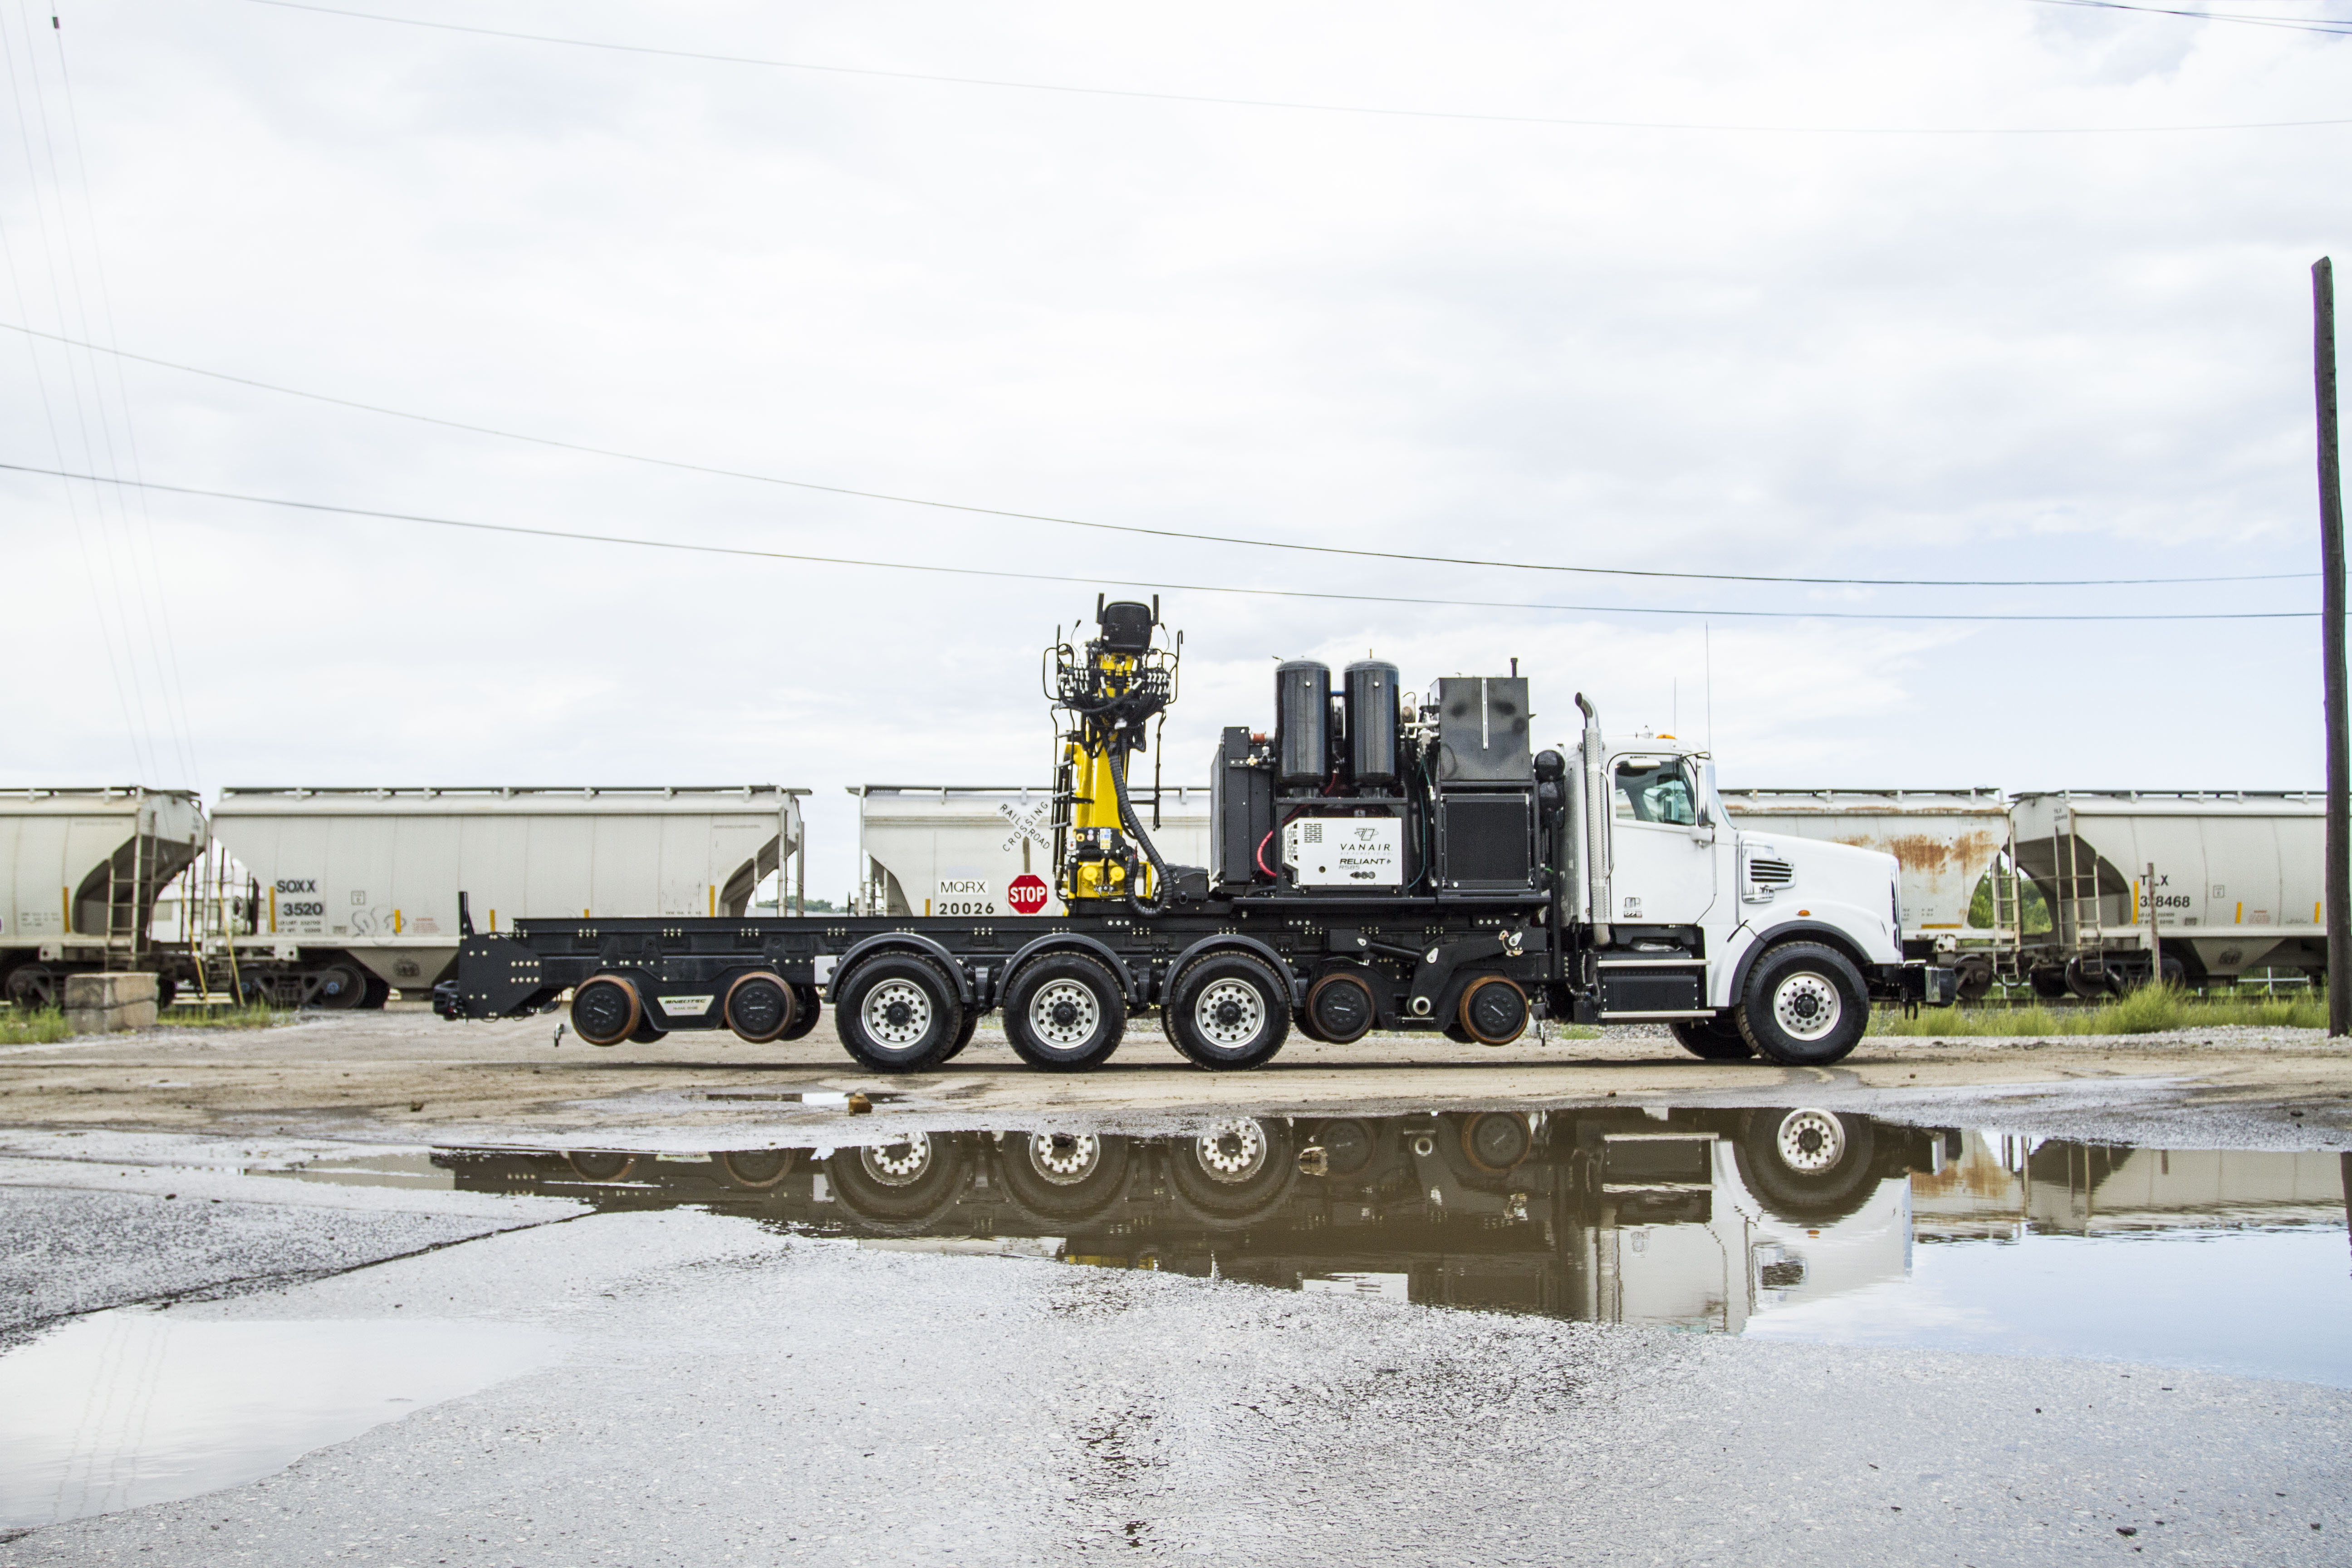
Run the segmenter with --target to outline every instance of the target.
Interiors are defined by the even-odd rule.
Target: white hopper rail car
[[[110,970],[151,970],[160,967],[149,933],[156,896],[200,854],[205,839],[205,816],[194,794],[134,787],[0,790],[0,991],[13,1005],[41,1007],[58,1004],[67,974]]]
[[[790,863],[797,879],[803,839],[799,790],[764,785],[533,788],[226,788],[212,811],[214,835],[253,875],[254,896],[229,940],[241,976],[257,976],[279,1002],[333,1007],[380,1005],[393,989],[426,990],[452,967],[460,943],[460,889],[470,894],[472,916],[489,930],[526,914],[663,918],[741,916],[759,881]]]
[[[989,917],[1018,913],[1059,917],[1068,912],[1054,888],[1053,788],[870,784],[850,788],[859,800],[860,854],[864,873],[854,912],[875,915]],[[1138,808],[1150,818],[1153,841],[1178,863],[1204,864],[1210,847],[1210,792],[1202,785],[1164,787],[1155,806],[1145,791],[1137,790]]]
[[[2325,969],[2323,799],[2316,792],[2065,791],[2020,794],[2013,801],[2014,860],[2037,886],[2051,911],[2053,930],[2021,940],[2016,963],[2041,994],[2094,996],[2144,984],[2153,977],[2159,947],[2165,977],[2194,984],[2235,979],[2251,969],[2293,968],[2315,976]],[[2144,885],[2152,863],[2157,884]]]

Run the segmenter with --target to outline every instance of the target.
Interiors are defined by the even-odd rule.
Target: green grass
[[[71,1037],[62,1009],[25,1009],[11,1006],[0,1014],[0,1045],[19,1045],[52,1043]]]
[[[1895,1009],[1876,1010],[1871,1026],[1872,1034],[1937,1037],[2096,1036],[2136,1035],[2209,1026],[2248,1026],[2273,1027],[2325,1028],[2327,1010],[2323,997],[2196,997],[2170,986],[2143,988],[2100,1005],[2063,1006],[1922,1008],[1916,1016],[1906,1017]]]
[[[237,1029],[270,1028],[289,1020],[292,1015],[260,1005],[228,1008],[166,1007],[159,1014],[159,1025],[169,1028]],[[0,1006],[0,1046],[56,1043],[74,1037],[62,1008],[32,1009]]]

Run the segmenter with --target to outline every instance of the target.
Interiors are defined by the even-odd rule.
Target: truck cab
[[[1799,1065],[1837,1060],[1861,1037],[1874,999],[1942,1004],[1953,999],[1953,971],[1904,962],[1898,863],[1884,852],[1785,835],[1743,831],[1722,806],[1709,754],[1660,735],[1612,743],[1580,697],[1589,721],[1582,736],[1552,767],[1569,782],[1570,827],[1562,836],[1568,914],[1589,933],[1591,973],[1575,1009],[1580,1022],[1664,1022],[1698,1056],[1727,1060],[1756,1054]]]

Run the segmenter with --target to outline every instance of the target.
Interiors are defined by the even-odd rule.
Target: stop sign
[[[1034,915],[1043,910],[1047,901],[1048,889],[1043,879],[1032,873],[1024,873],[1012,880],[1008,886],[1007,894],[1008,902],[1016,912],[1025,915]]]

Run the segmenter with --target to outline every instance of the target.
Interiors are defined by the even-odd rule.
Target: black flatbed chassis
[[[1511,977],[1549,1016],[1569,1016],[1570,953],[1553,936],[1557,908],[1547,895],[1433,899],[1262,898],[1142,915],[1128,908],[1054,917],[966,918],[885,916],[717,919],[522,920],[509,932],[470,934],[462,942],[455,978],[436,1000],[446,1017],[481,1018],[522,1016],[551,1008],[564,992],[603,973],[635,981],[656,1026],[667,1030],[724,1028],[718,996],[737,973],[765,969],[832,1002],[834,985],[869,954],[917,951],[946,963],[966,1007],[993,1008],[1016,966],[1043,952],[1080,950],[1108,962],[1126,984],[1130,1007],[1154,1007],[1181,966],[1210,951],[1248,951],[1276,964],[1289,984],[1294,1008],[1319,973],[1349,968],[1371,982],[1382,1028],[1443,1028],[1469,971]],[[660,1005],[662,994],[712,996],[705,1013],[674,1015]]]

